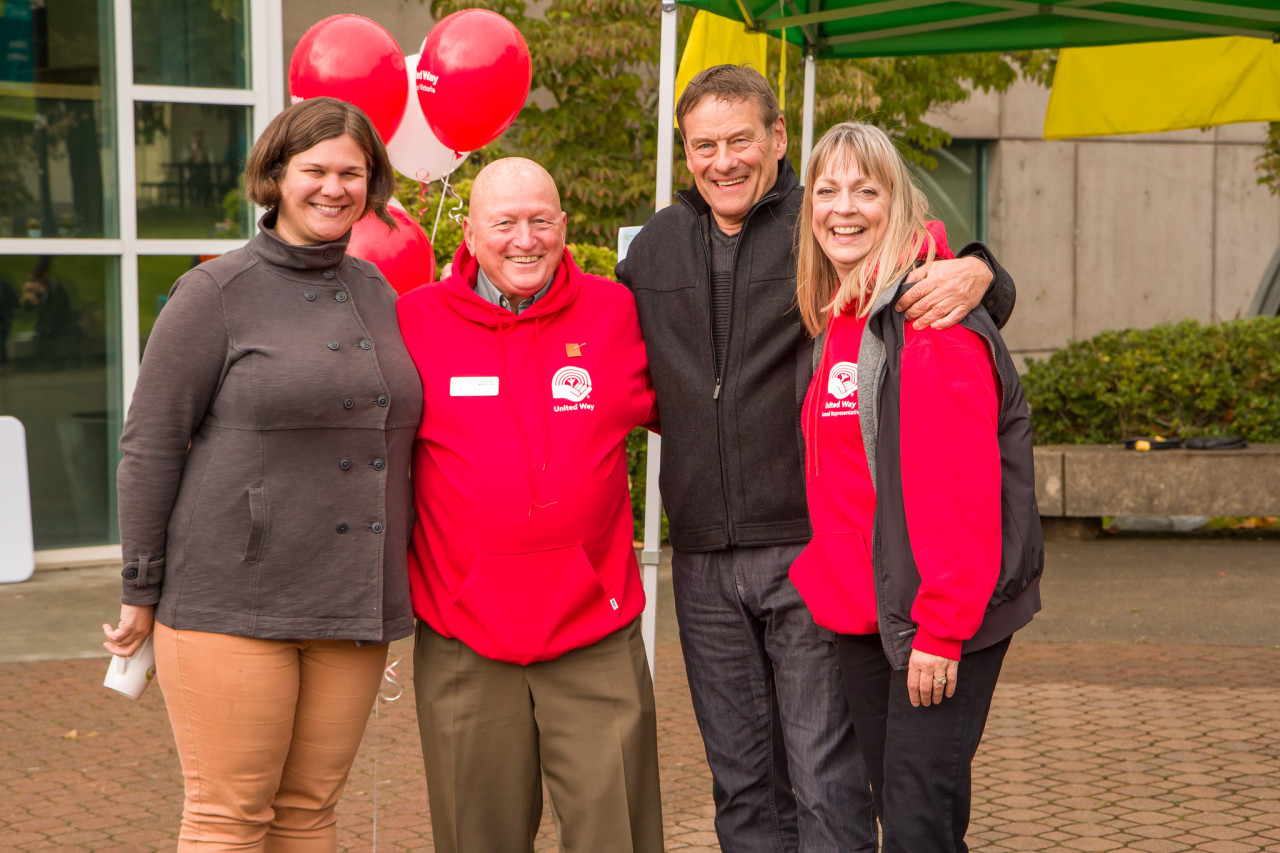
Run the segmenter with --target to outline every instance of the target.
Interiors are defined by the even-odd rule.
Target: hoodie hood
[[[479,268],[478,263],[464,242],[456,252],[450,275],[441,282],[452,308],[463,318],[491,328],[548,319],[572,304],[581,288],[581,273],[566,246],[560,263],[557,267],[546,295],[518,315],[489,302],[475,292]]]

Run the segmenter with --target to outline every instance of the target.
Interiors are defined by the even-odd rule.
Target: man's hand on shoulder
[[[930,327],[941,330],[955,325],[979,305],[993,279],[993,271],[982,261],[974,256],[948,260],[934,260],[931,264],[914,269],[906,280],[914,286],[904,294],[895,307],[906,312],[906,317],[917,330]]]

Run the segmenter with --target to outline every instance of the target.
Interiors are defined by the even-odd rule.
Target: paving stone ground
[[[1275,602],[1280,596],[1280,543],[1129,541],[1050,546],[1045,588],[1046,612],[1016,638],[1008,655],[975,769],[975,801],[968,839],[972,850],[987,853],[1034,850],[1247,853],[1280,850],[1280,633]],[[181,807],[181,780],[161,694],[155,686],[137,703],[100,687],[107,660],[94,657],[96,624],[109,616],[118,581],[112,569],[99,578],[91,572],[41,573],[31,582],[0,589],[0,852],[173,850]],[[378,703],[340,808],[340,847],[346,851],[431,851],[431,833],[414,712],[410,644],[401,640],[395,677],[406,688],[401,699]],[[716,851],[710,778],[690,705],[670,598],[669,573],[660,574],[655,675],[667,850],[697,853]],[[538,850],[557,849],[549,813],[538,838]]]
[[[971,847],[986,852],[1041,850],[1245,853],[1280,850],[1280,651],[1271,648],[1018,642],[1011,648],[977,764]],[[102,660],[63,660],[0,665],[0,851],[130,851],[172,849],[181,805],[181,781],[160,693],[154,688],[136,703],[101,688]],[[406,689],[400,700],[378,704],[341,808],[340,844],[345,851],[433,849],[413,711],[411,656],[405,642],[393,646],[403,656],[394,673]],[[715,851],[709,776],[693,718],[676,639],[661,640],[656,661],[664,811],[668,850]],[[539,837],[538,850],[556,849],[548,814]]]

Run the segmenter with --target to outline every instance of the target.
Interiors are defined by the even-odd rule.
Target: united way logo
[[[558,370],[553,376],[551,386],[551,392],[554,399],[566,400],[572,403],[579,403],[588,397],[592,389],[591,379],[587,371],[579,367],[566,366]]]
[[[836,398],[842,400],[850,397],[857,392],[857,364],[845,361],[834,364],[830,371],[828,381],[828,392]]]

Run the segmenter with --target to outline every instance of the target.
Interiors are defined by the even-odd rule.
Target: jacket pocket
[[[864,537],[860,534],[819,533],[814,535],[810,543],[793,563],[788,574],[818,625],[840,633],[870,633],[876,631],[876,610],[871,560]]]
[[[260,561],[265,537],[266,517],[267,513],[265,488],[250,488],[248,492],[250,515],[250,529],[245,548],[244,558],[245,562],[256,563]]]
[[[550,658],[599,638],[617,625],[601,628],[610,617],[616,623],[616,609],[609,602],[594,569],[580,545],[531,552],[504,554],[478,553],[454,603],[475,621],[486,647],[475,650],[488,657],[520,663]]]

